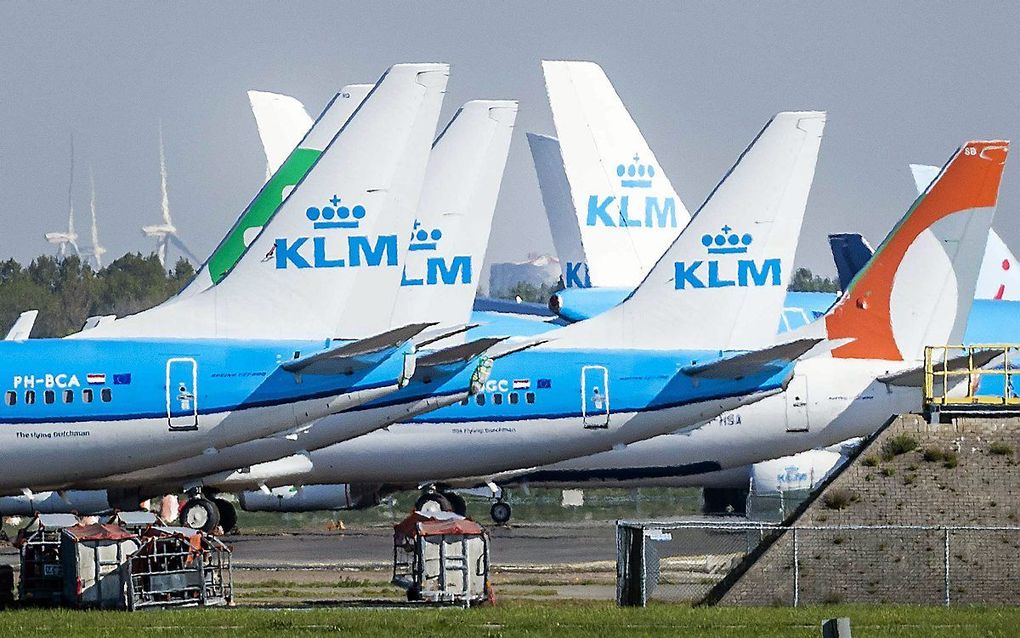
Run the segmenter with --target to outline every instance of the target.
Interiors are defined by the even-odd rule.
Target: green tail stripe
[[[295,185],[301,181],[318,159],[322,152],[314,149],[296,148],[266,184],[256,198],[243,213],[235,225],[208,259],[208,271],[214,284],[219,283],[223,278],[236,264],[245,251],[244,234],[248,229],[266,225],[282,204],[284,188]]]

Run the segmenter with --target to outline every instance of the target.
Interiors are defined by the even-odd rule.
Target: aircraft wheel
[[[220,522],[220,513],[216,505],[211,501],[203,497],[198,497],[189,499],[182,509],[180,516],[181,523],[185,526],[193,529],[197,529],[210,534]]]
[[[508,523],[512,515],[512,509],[509,504],[503,501],[498,501],[493,504],[490,510],[490,517],[496,524],[501,525]]]
[[[219,512],[219,525],[222,529],[224,534],[228,534],[236,528],[238,518],[236,509],[231,502],[221,498],[213,498],[212,500]]]
[[[442,494],[435,492],[428,492],[423,494],[416,502],[415,507],[415,511],[420,511],[427,514],[436,513],[443,511],[452,511],[452,507],[450,501]]]
[[[451,492],[447,492],[442,495],[449,501],[451,507],[451,511],[461,516],[466,516],[467,506],[465,499],[458,494]]]

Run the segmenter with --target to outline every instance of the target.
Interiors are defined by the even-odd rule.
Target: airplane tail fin
[[[824,112],[784,112],[774,117],[751,143],[676,240],[627,299],[607,312],[556,331],[556,343],[611,344],[622,348],[752,350],[773,345],[784,302],[826,117]]]
[[[878,248],[869,263],[857,274],[824,319],[829,339],[853,339],[832,351],[832,357],[897,360],[916,360],[922,358],[924,346],[958,342],[962,340],[974,293],[981,259],[996,207],[999,187],[1008,149],[1007,141],[972,141],[960,148],[915,202]]]
[[[418,321],[434,321],[443,326],[468,322],[478,285],[497,199],[502,180],[518,106],[515,101],[473,100],[461,107],[433,145],[415,221],[410,229],[410,241],[400,288],[396,298],[391,326]]]
[[[588,258],[587,267],[592,286],[633,286],[640,282],[689,221],[690,215],[601,67],[591,62],[543,61],[543,67],[548,95],[576,216],[576,220]]]
[[[301,102],[291,96],[269,92],[251,90],[247,92],[267,161],[267,181],[280,167],[305,136],[314,123]]]
[[[846,290],[854,277],[867,263],[872,257],[874,250],[863,236],[857,233],[833,233],[828,236],[830,248],[837,271],[838,278],[841,290]]]
[[[527,132],[527,137],[540,190],[556,253],[561,263],[563,285],[568,288],[585,288],[592,287],[577,217],[571,197],[570,186],[565,172],[559,143],[556,138]]]
[[[229,271],[229,276],[202,293],[160,308],[164,312],[133,323],[131,316],[116,322],[135,335],[172,333],[185,337],[357,338],[374,333],[383,322],[377,321],[375,302],[384,307],[387,321],[393,301],[378,297],[398,291],[407,232],[411,226],[448,76],[447,64],[399,64],[390,68],[351,116]],[[351,303],[365,312],[356,314],[342,312]],[[100,326],[87,334],[98,336],[108,333]]]

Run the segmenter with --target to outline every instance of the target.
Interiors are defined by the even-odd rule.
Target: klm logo
[[[689,262],[675,262],[675,289],[705,288],[781,286],[781,260],[775,258],[758,261],[739,257],[738,259],[708,259]],[[753,241],[752,235],[748,233],[740,235],[733,233],[729,226],[724,226],[721,233],[715,235],[705,234],[702,238],[702,243],[706,248],[709,255],[737,255],[746,254]]]
[[[471,255],[452,256],[448,261],[442,255],[424,257],[424,272],[421,272],[422,262],[410,256],[404,268],[401,285],[406,286],[439,285],[470,284],[472,280]],[[412,231],[409,252],[437,252],[439,243],[443,236],[442,231],[438,228],[429,231],[421,227],[421,223],[416,220]],[[408,268],[419,272],[409,274]]]
[[[391,235],[372,238],[363,235],[351,234],[339,237],[319,234],[291,239],[278,237],[263,261],[274,259],[276,269],[288,269],[362,267],[397,266],[397,235]],[[357,230],[367,213],[363,205],[341,206],[342,200],[335,194],[328,202],[328,206],[306,208],[305,215],[312,224],[312,228],[319,231],[340,229]]]
[[[592,194],[588,199],[587,218],[587,226],[670,228],[676,228],[676,203],[673,197],[660,198],[654,195],[647,195],[642,197],[628,195],[601,197]],[[621,163],[616,168],[617,175],[620,179],[620,187],[628,189],[651,189],[656,171],[653,165],[640,163],[640,157],[635,153],[632,164],[625,165]],[[610,212],[610,208],[616,202],[618,210],[615,216]]]
[[[587,264],[583,262],[567,262],[565,268],[564,286],[568,288],[590,288],[591,286]]]

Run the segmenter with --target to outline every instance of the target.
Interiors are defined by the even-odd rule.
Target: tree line
[[[100,315],[125,316],[155,306],[178,292],[195,275],[195,269],[186,259],[180,258],[171,270],[164,269],[155,254],[128,253],[97,272],[87,263],[76,256],[65,257],[39,256],[26,267],[12,258],[0,263],[0,335],[6,332],[22,311],[38,309],[39,315],[32,333],[33,337],[61,337],[79,331],[88,317]],[[510,299],[521,297],[525,302],[547,303],[551,295],[562,287],[554,284],[537,285],[521,282],[508,290],[497,292],[495,296]],[[829,278],[816,275],[806,268],[798,268],[793,276],[789,290],[813,292],[838,292],[838,283]]]
[[[0,339],[23,311],[34,309],[40,311],[31,337],[61,337],[79,331],[88,317],[100,315],[124,316],[157,305],[179,291],[195,273],[194,267],[185,259],[180,259],[171,270],[165,270],[154,253],[144,258],[140,253],[128,253],[97,272],[77,256],[64,257],[40,256],[25,267],[12,258],[0,263]]]

